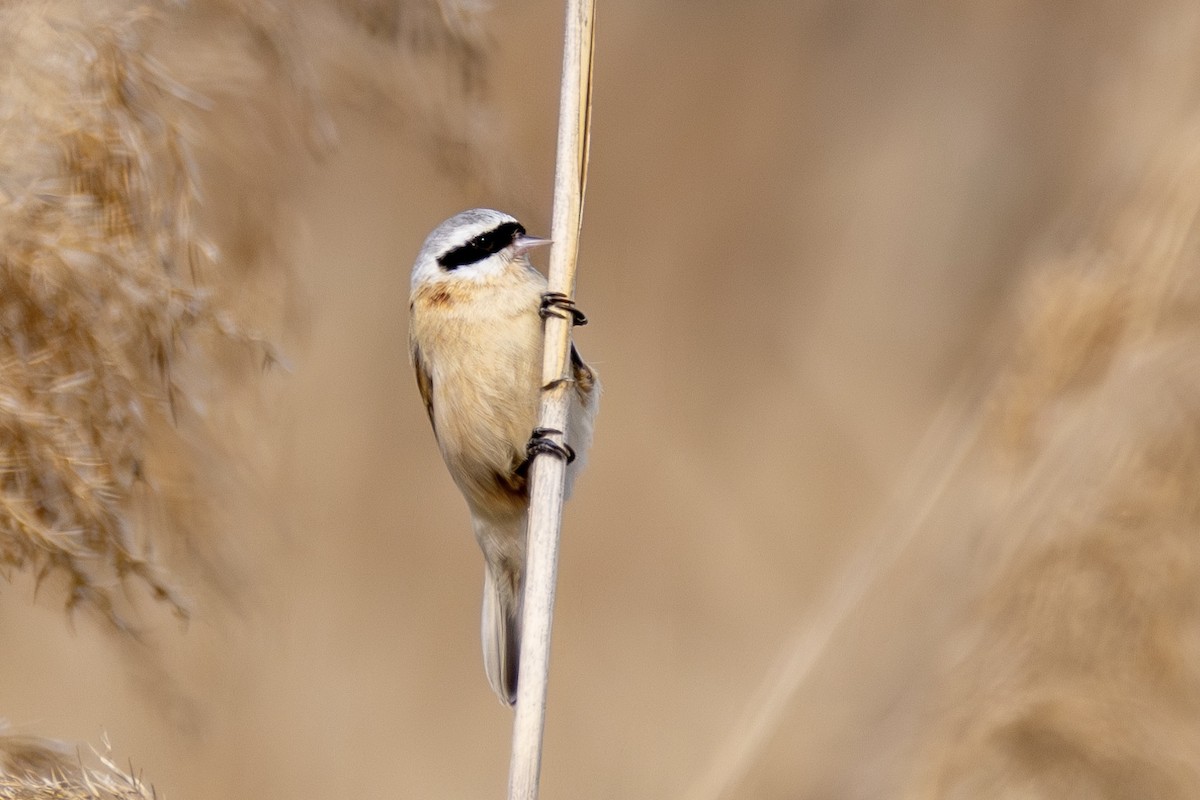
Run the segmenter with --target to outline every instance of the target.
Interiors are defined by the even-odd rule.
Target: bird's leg
[[[517,474],[525,474],[536,455],[544,453],[556,456],[565,460],[568,465],[576,459],[576,452],[568,444],[560,444],[547,437],[554,435],[562,435],[562,432],[556,429],[539,427],[533,429],[531,438],[526,446],[527,457],[517,469]]]
[[[588,321],[584,313],[577,308],[574,301],[565,294],[560,292],[548,292],[543,293],[539,310],[539,315],[544,319],[554,316],[571,321],[574,326],[585,326]]]

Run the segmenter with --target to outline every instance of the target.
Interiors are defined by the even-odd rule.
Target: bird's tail
[[[521,588],[518,580],[513,580],[515,576],[494,574],[492,564],[485,566],[481,628],[483,653],[486,676],[492,688],[502,701],[510,706],[515,705],[516,699],[521,639]]]

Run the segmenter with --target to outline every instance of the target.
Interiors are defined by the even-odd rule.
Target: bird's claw
[[[531,461],[536,455],[545,453],[564,459],[568,465],[576,459],[576,452],[567,444],[560,444],[547,437],[551,435],[562,435],[562,432],[556,429],[539,427],[533,430],[532,435],[526,447],[527,461]]]
[[[585,326],[588,321],[584,313],[577,308],[574,301],[564,293],[558,292],[547,292],[543,294],[538,314],[544,319],[554,316],[570,321],[574,326]]]

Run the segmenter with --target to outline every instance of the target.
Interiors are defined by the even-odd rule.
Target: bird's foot
[[[544,319],[554,316],[568,320],[575,326],[585,326],[588,321],[584,313],[577,308],[574,301],[564,293],[558,292],[547,292],[542,295],[541,303],[539,309],[539,315]]]
[[[562,436],[562,432],[556,429],[539,427],[532,430],[532,435],[526,446],[527,457],[522,467],[527,470],[528,466],[536,456],[543,453],[562,458],[568,465],[576,459],[576,452],[567,444],[560,444],[549,438],[552,434]]]

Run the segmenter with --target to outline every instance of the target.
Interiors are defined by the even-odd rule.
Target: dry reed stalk
[[[542,455],[535,458],[531,469],[527,559],[524,594],[520,676],[514,722],[508,796],[510,800],[537,800],[545,716],[551,633],[566,467],[564,459]],[[594,33],[594,0],[568,0],[560,104],[552,226],[553,245],[548,276],[549,290],[573,298],[588,160]],[[571,322],[553,315],[546,320],[543,366],[543,391],[538,425],[547,430],[566,431],[569,399],[573,388],[568,375]]]

